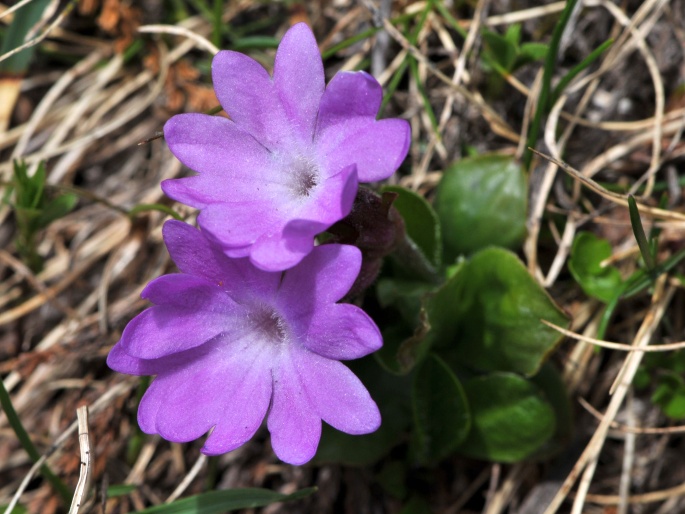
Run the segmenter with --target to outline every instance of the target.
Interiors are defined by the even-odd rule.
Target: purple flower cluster
[[[163,182],[162,188],[169,197],[199,209],[200,231],[181,222],[169,221],[164,225],[164,241],[180,273],[161,276],[149,283],[141,295],[154,304],[131,321],[106,360],[113,370],[136,375],[157,375],[140,403],[138,417],[141,430],[177,442],[191,441],[211,431],[201,451],[210,455],[231,451],[250,439],[266,417],[274,451],[282,461],[301,465],[313,457],[319,442],[322,420],[345,433],[362,434],[376,430],[381,423],[378,408],[361,382],[340,360],[360,358],[380,348],[383,342],[375,323],[357,306],[337,303],[349,290],[359,273],[362,255],[356,247],[337,244],[314,246],[315,236],[349,214],[360,182],[379,181],[393,174],[406,155],[409,144],[409,125],[400,119],[375,120],[382,98],[381,86],[366,72],[340,72],[325,86],[322,62],[313,34],[305,24],[297,24],[286,33],[278,49],[272,78],[260,64],[239,52],[220,51],[213,60],[212,71],[216,94],[231,119],[200,114],[182,114],[169,119],[163,132],[174,155],[199,175]]]

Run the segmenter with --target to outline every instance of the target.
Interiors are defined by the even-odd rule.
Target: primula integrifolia
[[[335,303],[345,295],[357,277],[361,263],[360,249],[345,245],[325,245],[314,248],[298,265],[284,272],[266,272],[255,267],[248,258],[230,259],[198,230],[180,221],[167,221],[163,229],[164,241],[180,273],[161,276],[148,284],[141,295],[154,304],[131,321],[106,360],[113,370],[134,375],[157,375],[141,400],[138,413],[139,424],[144,433],[157,434],[173,442],[189,442],[212,430],[201,451],[208,455],[222,454],[241,446],[253,436],[266,416],[274,452],[284,462],[300,465],[314,457],[320,437],[322,420],[341,431],[352,434],[373,433],[380,425],[380,412],[362,383],[340,360],[360,358],[382,347],[381,333],[364,311],[354,305]]]
[[[221,51],[213,58],[212,76],[217,97],[230,118],[200,114],[183,114],[172,117],[164,127],[165,138],[174,155],[199,175],[162,182],[163,191],[171,198],[201,210],[197,220],[203,230],[231,257],[248,257],[255,266],[268,271],[282,271],[300,262],[314,248],[314,237],[350,212],[359,183],[384,180],[394,173],[406,156],[411,138],[408,122],[398,119],[375,120],[383,97],[379,82],[365,72],[341,72],[335,75],[326,88],[322,60],[313,34],[306,24],[300,23],[292,27],[283,37],[276,54],[273,77],[255,60],[234,51]]]

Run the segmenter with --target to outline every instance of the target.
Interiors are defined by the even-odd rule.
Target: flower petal
[[[317,121],[317,134],[340,122],[356,116],[368,117],[374,121],[381,104],[382,98],[382,88],[375,78],[363,71],[355,72],[343,71],[337,73],[327,85],[321,100]]]
[[[153,434],[157,433],[156,425],[157,415],[160,407],[168,394],[174,387],[174,381],[157,377],[152,382],[141,399],[139,405],[137,418],[140,429],[147,434]]]
[[[380,411],[363,384],[348,368],[338,361],[325,358],[310,352],[302,348],[291,358],[298,361],[298,368],[307,371],[301,374],[301,384],[317,414],[327,423],[339,430],[354,435],[370,433],[378,429],[381,423]]]
[[[317,135],[318,149],[320,153],[320,161],[324,163],[329,172],[333,173],[351,164],[356,164],[359,182],[373,182],[387,178],[395,172],[406,156],[409,148],[410,140],[410,126],[405,120],[397,119],[387,119],[376,121],[366,118],[357,117],[344,122],[331,126]]]
[[[221,393],[224,397],[220,407],[221,417],[214,429],[202,448],[202,452],[208,455],[216,455],[228,452],[242,445],[249,440],[260,427],[269,407],[272,394],[272,385],[271,368],[267,359],[257,359],[251,362],[244,357],[231,368],[231,372],[221,384]]]
[[[200,368],[196,366],[183,368],[175,373],[162,374],[155,378],[141,400],[138,413],[138,421],[142,431],[149,434],[157,433],[171,442],[187,442],[198,438],[207,432],[216,422],[220,397],[216,393],[216,383],[208,377],[213,368]]]
[[[234,334],[244,330],[244,324],[236,322],[245,317],[245,308],[237,304],[222,290],[203,279],[181,274],[160,276],[146,287],[141,296],[160,304],[147,309],[133,319],[125,328],[120,342],[125,352],[132,357],[143,359],[153,359],[194,348],[206,342],[221,333]]]
[[[317,310],[308,328],[307,337],[302,341],[304,346],[313,352],[329,359],[342,360],[356,359],[369,354],[381,348],[382,344],[382,337],[378,328],[370,317],[360,308],[350,304],[334,304]]]
[[[193,358],[183,366],[159,375],[153,382],[143,399],[148,404],[141,403],[139,414],[142,429],[148,433],[158,433],[166,439],[176,442],[190,441],[206,433],[211,427],[222,423],[225,418],[225,409],[232,401],[232,395],[246,385],[245,378],[256,373],[263,383],[257,387],[270,389],[268,359],[261,359],[259,355],[265,351],[263,346],[253,343],[251,338],[236,339],[231,337],[219,337],[196,351]],[[236,413],[248,427],[254,426],[257,417],[257,428],[266,411],[266,405],[262,402],[247,406],[247,410]],[[238,433],[244,430],[239,428]]]
[[[247,199],[240,203],[224,203],[211,205],[202,210],[198,218],[198,224],[205,231],[224,249],[245,247],[252,244],[266,233],[277,231],[283,223],[279,216],[278,210],[268,203]]]
[[[251,176],[232,176],[218,177],[208,173],[175,179],[169,179],[162,181],[161,185],[164,192],[168,197],[182,203],[199,209],[203,209],[210,205],[231,202],[244,202],[248,199],[253,202],[258,200],[270,202],[280,192],[274,187],[269,187],[267,179],[261,180],[259,174],[255,171]]]
[[[280,232],[266,234],[259,238],[251,248],[250,259],[253,264],[263,270],[275,272],[290,268],[299,263],[313,248],[315,235],[326,229],[329,225],[314,221],[296,219],[289,222]]]
[[[291,129],[297,133],[303,142],[311,142],[313,135],[318,111],[325,84],[323,65],[320,53],[314,36],[310,28],[304,23],[298,23],[289,29],[280,42],[275,59],[273,80],[280,99],[291,124]]]
[[[251,261],[256,266],[266,271],[281,271],[295,266],[310,252],[314,245],[314,237],[325,230],[337,221],[345,217],[350,211],[356,195],[357,185],[355,169],[352,165],[326,181],[317,199],[301,207],[297,213],[282,228],[278,228],[279,222],[274,221],[272,227],[264,228],[264,234],[256,240],[249,251]],[[245,219],[243,226],[253,226],[261,223],[268,218],[268,210],[263,210],[264,216],[260,218]],[[217,215],[217,222],[222,221],[221,217]],[[256,227],[253,234],[257,232]]]
[[[302,218],[316,220],[326,224],[326,228],[336,222],[347,216],[351,210],[357,193],[358,185],[356,166],[352,165],[343,169],[336,174],[326,179],[315,200],[303,206],[297,215]]]
[[[165,138],[173,154],[185,165],[197,172],[210,174],[214,177],[213,186],[206,190],[193,190],[184,193],[185,187],[178,185],[170,186],[166,184],[174,184],[174,179],[163,182],[163,189],[178,196],[180,202],[204,200],[203,206],[195,203],[189,205],[201,208],[226,196],[230,199],[235,194],[243,194],[243,187],[249,188],[259,183],[263,175],[270,176],[273,165],[269,151],[247,132],[243,130],[234,122],[219,116],[212,116],[196,113],[189,113],[174,116],[168,120],[164,127]],[[239,188],[237,193],[233,190],[232,181],[241,176],[248,184]]]
[[[296,266],[284,273],[277,300],[284,312],[288,312],[290,318],[296,318],[301,314],[312,313],[317,309],[340,300],[349,290],[358,275],[362,259],[360,250],[352,245],[318,245]],[[302,327],[303,334],[309,328]]]
[[[169,305],[187,309],[199,309],[210,306],[215,302],[232,304],[232,300],[221,293],[217,286],[204,278],[181,273],[162,275],[150,281],[141,293],[141,297],[159,305]]]
[[[215,92],[222,106],[234,122],[269,149],[283,147],[289,130],[289,124],[273,83],[267,71],[255,60],[243,54],[232,51],[219,51],[212,60],[212,76]]]
[[[150,359],[143,359],[129,355],[126,351],[125,347],[119,342],[113,346],[107,358],[107,365],[112,369],[119,372],[133,375],[146,376],[157,375],[161,373],[168,373],[173,370],[178,368],[182,368],[195,358],[195,356],[203,352],[195,348],[158,358]]]
[[[306,463],[315,455],[321,435],[321,419],[313,410],[306,393],[303,389],[300,373],[308,373],[309,370],[299,368],[291,359],[289,355],[285,353],[274,368],[274,391],[271,409],[268,415],[267,425],[271,435],[272,446],[277,456],[284,462],[295,465],[300,465]]]
[[[169,220],[164,224],[163,233],[165,243],[173,260],[181,272],[205,278],[211,282],[218,285],[230,296],[237,300],[243,299],[247,296],[259,295],[263,297],[270,297],[279,286],[280,276],[266,273],[254,267],[247,258],[241,259],[230,259],[218,248],[210,243],[206,236],[192,226],[177,220]]]
[[[142,376],[158,374],[160,370],[165,368],[159,366],[159,359],[149,360],[141,359],[128,355],[121,344],[118,343],[113,346],[108,355],[106,361],[108,366],[115,371],[128,374]]]

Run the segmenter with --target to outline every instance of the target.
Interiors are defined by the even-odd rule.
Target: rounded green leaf
[[[465,158],[446,169],[436,192],[435,208],[441,223],[445,252],[445,262],[451,262],[460,255],[473,253],[478,250],[491,245],[515,248],[523,241],[526,231],[527,188],[523,168],[509,156],[495,155],[483,155],[472,158]]]
[[[415,423],[414,438],[414,455],[420,463],[426,465],[438,462],[450,454],[467,435],[471,425],[471,420],[467,401],[460,381],[448,366],[437,355],[431,354],[417,367],[412,389],[412,405]]]
[[[511,373],[494,373],[472,379],[464,383],[464,389],[471,409],[472,427],[467,437],[459,447],[459,452],[470,457],[492,461],[512,463],[525,459],[545,444],[554,434],[556,424],[554,410],[543,393],[536,385],[522,377]]]
[[[511,371],[525,375],[534,375],[562,337],[557,331],[543,324],[542,319],[560,326],[568,326],[567,316],[560,310],[547,293],[533,278],[515,254],[501,248],[488,248],[476,254],[460,273],[451,280],[459,280],[459,291],[453,290],[451,303],[446,299],[428,312],[430,322],[434,319],[434,310],[452,307],[453,313],[450,321],[456,328],[450,332],[444,331],[454,339],[436,341],[440,345],[455,345],[454,349],[461,357],[463,365],[486,371]]]
[[[611,246],[608,241],[600,238],[589,232],[581,232],[576,235],[572,248],[568,266],[571,273],[587,295],[608,303],[615,297],[620,289],[622,281],[619,271],[612,266],[601,266],[602,261],[610,257],[612,252]]]

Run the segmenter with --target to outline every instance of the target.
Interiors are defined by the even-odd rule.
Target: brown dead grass
[[[53,31],[41,45],[47,50],[77,57],[70,65],[43,56],[24,80],[10,128],[0,134],[0,180],[9,181],[12,158],[48,162],[50,184],[87,191],[74,212],[48,227],[39,246],[46,268],[35,277],[19,260],[12,242],[16,228],[9,208],[0,207],[0,372],[21,418],[41,452],[51,451],[48,465],[73,488],[82,469],[75,410],[84,404],[90,408],[91,489],[80,512],[124,513],[200,491],[210,475],[220,487],[266,487],[285,492],[316,484],[320,493],[302,503],[269,507],[263,512],[398,512],[401,504],[370,486],[372,472],[331,466],[294,468],[277,463],[263,434],[239,450],[208,463],[199,453],[199,444],[173,445],[154,437],[138,438],[133,420],[138,380],[109,372],[103,361],[127,322],[146,305],[138,297],[144,284],[172,268],[159,234],[165,215],[152,210],[130,219],[125,213],[139,203],[171,203],[160,193],[159,182],[185,172],[160,139],[143,145],[176,112],[205,110],[217,105],[206,71],[210,48],[191,38],[137,32],[140,26],[160,23],[160,7],[154,2],[90,1]],[[599,184],[591,195],[580,180],[648,186],[643,199],[645,221],[659,220],[665,231],[660,255],[663,259],[682,247],[684,213],[679,179],[685,162],[683,85],[685,78],[685,4],[682,0],[611,3],[607,0],[592,0],[572,19],[559,64],[563,72],[610,36],[617,42],[588,73],[575,80],[547,118],[540,150],[554,159],[567,159],[580,177],[570,189],[556,161],[539,158],[530,179],[529,235],[523,251],[530,271],[573,316],[572,330],[587,338],[567,341],[556,356],[574,398],[586,400],[587,410],[578,407],[576,442],[553,465],[530,463],[505,466],[456,461],[446,466],[430,492],[435,512],[536,513],[685,512],[685,447],[681,429],[649,431],[672,426],[646,398],[627,385],[643,353],[612,350],[596,352],[588,340],[596,336],[601,305],[587,299],[566,275],[565,264],[576,231],[592,230],[613,242],[615,261],[626,275],[634,268],[636,251],[624,206]],[[479,66],[480,26],[499,30],[516,21],[524,25],[524,38],[547,38],[564,2],[541,5],[530,1],[480,0],[455,12],[469,36],[464,41],[437,12],[430,15],[414,46],[389,25],[388,35],[361,42],[329,58],[327,74],[371,61],[378,79],[385,85],[407,52],[419,59],[419,76],[440,124],[434,131],[415,82],[403,82],[385,114],[409,119],[414,142],[400,183],[430,196],[445,167],[463,154],[465,147],[521,155],[539,88],[539,66],[528,66],[509,78],[505,96],[492,98],[485,95],[488,77]],[[226,3],[224,23],[244,24],[271,18],[280,36],[291,22],[306,20],[312,25],[323,50],[373,25],[370,10],[380,2],[316,1],[288,10],[281,4],[243,0]],[[681,283],[660,281],[651,297],[625,304],[606,338],[634,345],[685,339],[684,298]],[[32,466],[4,418],[0,416],[0,506],[18,493]],[[34,513],[60,512],[59,501],[45,482],[33,479],[21,495],[21,503]],[[667,183],[671,196],[670,215],[655,212],[655,183]],[[181,28],[208,39],[212,27],[198,15],[178,23]],[[110,484],[136,484],[136,492],[104,502],[101,492]],[[422,10],[424,1],[393,1],[390,17]],[[141,55],[125,63],[121,51],[136,38],[145,42]],[[135,461],[126,460],[133,440],[143,443]],[[262,62],[271,62],[272,51],[258,50],[252,54]],[[193,221],[190,209],[172,206]]]

